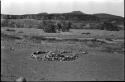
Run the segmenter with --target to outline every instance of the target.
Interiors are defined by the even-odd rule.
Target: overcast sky
[[[98,13],[105,13],[117,15],[122,16],[124,16],[124,0],[1,0],[1,13],[4,14],[32,14],[45,12],[50,13],[59,13],[75,11],[83,11],[81,12],[89,14]]]

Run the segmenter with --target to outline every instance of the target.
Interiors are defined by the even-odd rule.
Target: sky
[[[89,14],[102,13],[112,14],[114,15],[123,16],[124,18],[124,0],[1,0],[1,13],[4,14],[13,14],[17,15],[26,14],[33,14],[45,12],[50,13],[64,13],[74,11],[83,11],[81,12]]]

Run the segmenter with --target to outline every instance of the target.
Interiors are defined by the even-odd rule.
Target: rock
[[[88,54],[88,51],[83,51],[82,54]]]
[[[87,35],[91,33],[87,32],[86,33],[82,33],[82,34],[86,34]]]
[[[34,54],[33,55],[32,53],[31,58],[35,58],[35,60],[38,56]]]
[[[43,54],[47,53],[47,51],[35,51],[37,52],[32,53],[36,55]]]
[[[10,47],[10,50],[16,50],[12,47]]]
[[[26,82],[26,79],[23,77],[18,77],[20,78],[16,79],[16,82]]]
[[[63,54],[65,53],[66,55],[67,53],[71,53],[72,52],[63,51],[60,53],[54,51],[50,51],[46,52],[43,56],[39,54],[41,54],[41,51],[37,51],[33,53],[32,56],[33,58],[38,60],[39,61],[61,61],[59,62],[65,61],[69,61],[76,60],[77,57],[78,59],[78,55],[75,54],[71,56],[67,56]]]

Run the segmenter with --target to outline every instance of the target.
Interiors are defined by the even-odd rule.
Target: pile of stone
[[[31,58],[34,58],[40,61],[72,61],[77,59],[78,57],[78,55],[74,54],[76,55],[72,55],[68,56],[63,54],[67,52],[66,51],[60,52],[62,53],[57,53],[53,51],[48,51],[44,52],[40,51],[36,51],[38,52],[34,52],[31,56],[33,57]]]
[[[15,82],[26,82],[26,78],[22,77],[18,77],[20,78],[17,78]]]

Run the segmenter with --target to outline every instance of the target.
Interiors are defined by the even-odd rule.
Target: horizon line
[[[75,11],[70,11],[68,12],[50,12],[52,13],[46,12],[42,12],[32,13],[20,14],[11,14],[7,13],[9,14],[5,13],[1,13],[1,14],[8,15],[24,15],[37,14],[47,13],[48,14],[57,14],[70,13]],[[77,11],[82,13],[85,14],[91,15],[98,14],[107,14],[112,15],[119,16],[124,18],[124,16],[113,14],[101,12],[97,13],[91,13],[93,14],[87,13],[85,13],[81,11]]]

